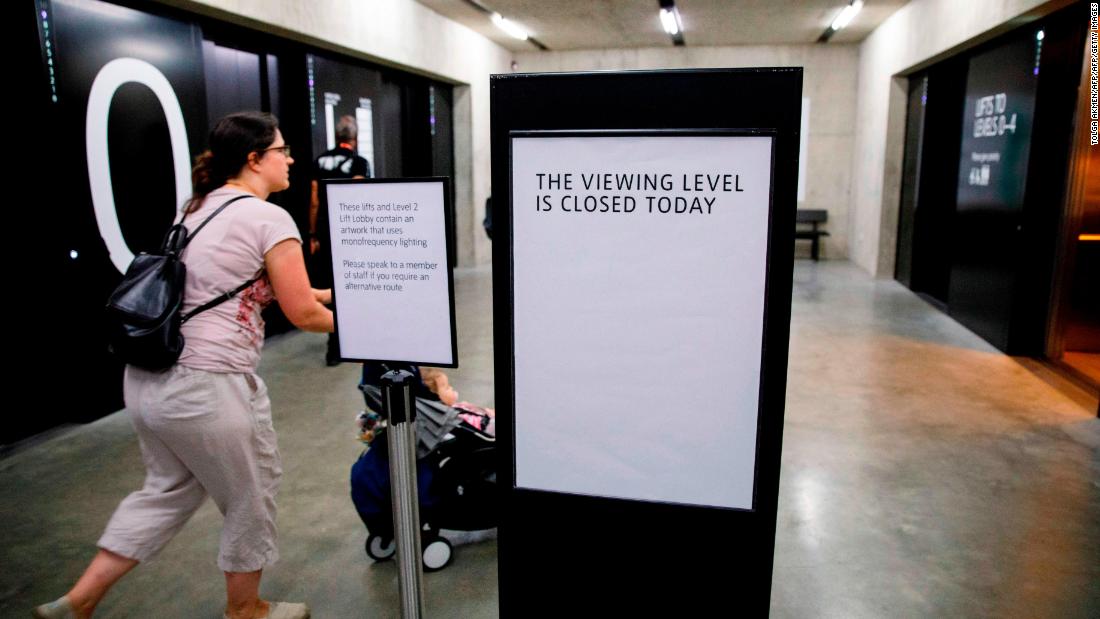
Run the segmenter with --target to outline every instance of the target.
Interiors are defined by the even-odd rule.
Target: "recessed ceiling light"
[[[515,23],[505,18],[500,13],[493,13],[491,19],[494,25],[514,38],[525,41],[529,38],[527,31],[522,27]]]

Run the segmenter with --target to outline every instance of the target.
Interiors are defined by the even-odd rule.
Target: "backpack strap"
[[[247,281],[231,291],[226,292],[200,306],[181,317],[180,325],[184,323],[196,315],[217,306],[229,300],[236,295],[249,287],[263,276],[263,270],[259,276]]]
[[[253,198],[257,197],[250,194],[246,195],[237,196],[228,200],[224,203],[213,213],[204,220],[194,231],[190,231],[187,237],[184,241],[180,251],[192,240],[194,236],[216,216],[222,212],[225,208],[234,202],[248,198]],[[186,215],[185,213],[180,220],[181,225]]]
[[[196,315],[223,303],[249,287],[263,276],[263,269],[259,274],[231,291],[224,293],[182,316],[180,324],[184,323]],[[188,234],[179,250],[180,253],[199,231],[204,227],[216,216],[232,203],[246,198],[255,197],[251,195],[241,195],[228,200],[209,216],[193,231]],[[186,214],[180,220],[181,225]]]

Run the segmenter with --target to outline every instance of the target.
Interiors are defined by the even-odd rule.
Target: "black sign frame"
[[[493,241],[496,400],[502,517],[498,543],[501,616],[509,617],[565,613],[589,616],[643,614],[766,616],[769,611],[786,380],[801,108],[802,69],[774,68],[494,75],[491,79],[493,185],[496,193],[494,217],[500,236]],[[769,220],[756,469],[752,510],[707,507],[595,497],[515,488],[514,414],[511,138],[536,135],[712,135],[732,131],[742,135],[773,135],[771,206]],[[660,380],[660,368],[655,366],[652,380]],[[683,411],[684,422],[690,422],[690,411]]]
[[[329,179],[320,180],[318,191],[321,209],[329,210],[327,185],[365,184],[374,184],[431,183],[436,182],[440,183],[443,194],[444,222],[443,240],[446,245],[446,255],[450,255],[450,235],[446,233],[447,223],[447,214],[451,209],[451,182],[449,177],[405,177],[401,178]],[[370,362],[421,365],[445,368],[457,368],[459,363],[457,343],[457,331],[453,268],[445,261],[448,286],[448,296],[450,331],[451,363],[441,363],[430,361],[407,359],[392,359],[347,357],[340,353],[340,361],[365,363]],[[333,267],[332,305],[334,317],[334,336],[339,341],[337,290],[339,286],[336,280],[336,259],[332,255]],[[333,213],[328,212],[330,228],[339,220],[333,217]],[[330,230],[330,239],[335,237]]]

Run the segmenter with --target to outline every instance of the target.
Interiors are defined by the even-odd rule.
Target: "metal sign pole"
[[[412,373],[402,370],[387,372],[381,379],[383,410],[388,420],[387,442],[389,454],[392,506],[402,613],[403,619],[418,619],[423,616],[421,546],[417,483],[415,422],[415,407],[412,387],[415,383]]]

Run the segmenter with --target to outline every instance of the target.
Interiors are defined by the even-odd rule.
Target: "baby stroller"
[[[422,382],[416,390],[417,480],[423,566],[427,572],[441,570],[451,562],[453,551],[450,541],[439,534],[440,529],[478,531],[496,527],[498,522],[495,437],[488,431],[488,416],[442,404]],[[363,379],[359,387],[363,393],[368,411],[361,438],[369,445],[351,469],[351,497],[358,513],[367,528],[366,553],[376,561],[389,560],[395,553],[387,442],[385,435],[385,423],[375,411],[382,411],[380,377],[387,368],[364,365]],[[417,367],[388,365],[388,369],[406,369],[418,375]]]

